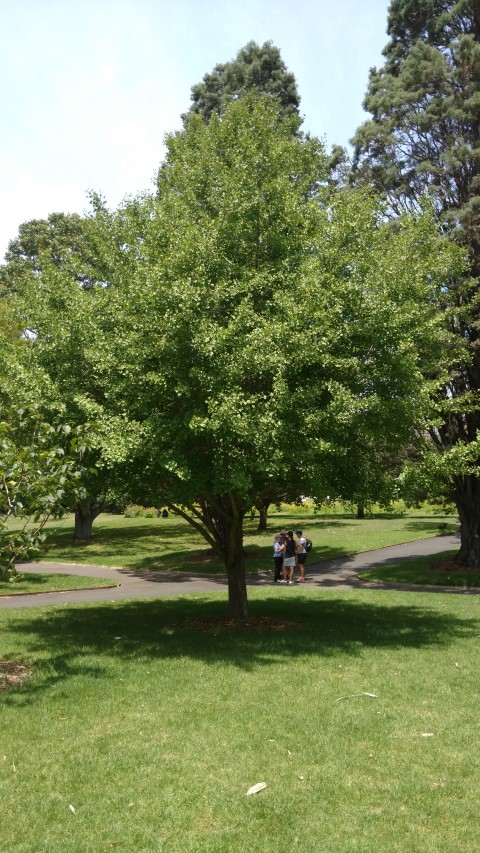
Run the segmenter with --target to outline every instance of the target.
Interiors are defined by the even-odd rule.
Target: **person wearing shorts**
[[[297,537],[297,556],[298,566],[300,574],[299,581],[304,583],[305,579],[305,564],[307,556],[307,552],[306,547],[307,542],[305,537],[303,537],[302,530],[298,529],[294,532]]]
[[[296,552],[296,543],[293,537],[294,536],[293,531],[287,531],[287,533],[284,545],[284,557],[283,568],[284,580],[291,585],[294,583],[294,572],[297,561]],[[289,572],[289,579],[287,579],[287,575]]]

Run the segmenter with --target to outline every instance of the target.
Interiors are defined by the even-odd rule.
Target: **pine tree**
[[[261,46],[251,40],[247,45],[241,48],[234,59],[224,64],[217,64],[211,72],[206,74],[201,82],[193,86],[191,92],[192,104],[188,113],[199,113],[208,121],[214,113],[221,114],[230,102],[239,98],[249,91],[256,90],[259,94],[271,96],[278,99],[286,114],[298,114],[300,101],[294,75],[288,71],[281,57],[280,51],[270,40]],[[188,114],[181,118],[186,119]]]
[[[448,485],[449,496],[455,500],[461,523],[461,548],[456,560],[463,565],[480,566],[480,481],[478,477],[480,414],[480,318],[476,280],[480,271],[480,0],[393,0],[390,6],[387,31],[390,39],[384,51],[385,63],[380,69],[372,69],[364,107],[373,117],[359,128],[354,139],[353,181],[372,183],[387,196],[392,214],[420,205],[427,192],[433,201],[439,221],[448,237],[466,247],[470,261],[470,275],[463,281],[452,281],[444,292],[441,308],[464,351],[453,360],[449,380],[436,404],[443,420],[429,432],[437,456],[436,469]]]

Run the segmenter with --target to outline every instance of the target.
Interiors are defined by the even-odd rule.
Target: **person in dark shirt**
[[[283,567],[284,579],[288,584],[292,585],[294,582],[294,573],[297,560],[296,555],[297,550],[295,541],[293,531],[289,530],[286,536],[283,553],[284,557]],[[289,572],[289,579],[287,579],[287,575]]]

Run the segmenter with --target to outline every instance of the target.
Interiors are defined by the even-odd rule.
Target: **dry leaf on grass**
[[[246,796],[252,795],[260,792],[266,788],[267,787],[266,783],[262,782],[258,783],[257,783],[251,787],[246,791]]]

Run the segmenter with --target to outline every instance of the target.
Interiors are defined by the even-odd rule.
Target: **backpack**
[[[306,541],[305,546],[304,546],[307,553],[311,551],[313,546],[313,544],[311,540],[309,538],[305,537]]]

